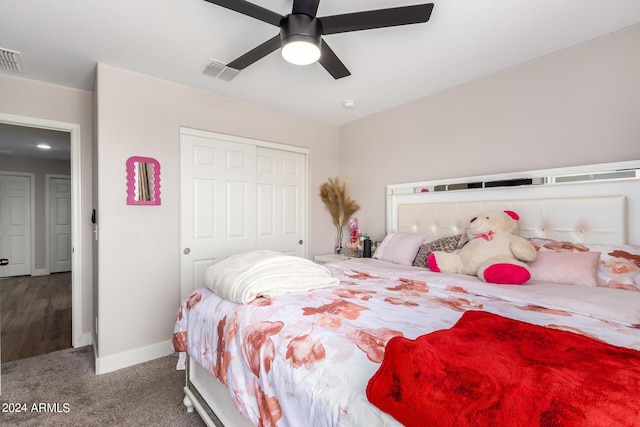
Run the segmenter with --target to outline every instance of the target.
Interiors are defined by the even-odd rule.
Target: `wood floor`
[[[1,346],[1,362],[7,362],[72,347],[71,325],[72,321],[71,288],[71,272],[40,276],[24,276],[0,279],[0,314]]]

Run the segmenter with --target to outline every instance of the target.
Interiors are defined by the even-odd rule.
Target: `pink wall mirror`
[[[127,204],[132,205],[161,205],[160,192],[160,165],[157,160],[149,157],[132,156],[126,161],[127,181]]]

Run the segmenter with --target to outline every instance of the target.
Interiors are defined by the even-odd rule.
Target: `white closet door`
[[[262,147],[257,147],[257,244],[259,249],[269,249],[292,255],[304,256],[306,221],[305,209],[306,183],[306,155],[302,153],[292,152]]]
[[[49,180],[49,241],[50,271],[51,273],[71,271],[71,182],[69,178],[56,178],[50,177]]]
[[[0,175],[0,258],[9,259],[9,265],[0,266],[0,277],[31,275],[31,178],[27,176]]]
[[[181,230],[180,235],[182,251],[181,272],[181,299],[197,288],[203,286],[204,273],[211,264],[233,254],[255,247],[255,193],[256,189],[255,170],[255,146],[235,143],[223,140],[189,135],[181,135]]]
[[[181,251],[180,294],[181,300],[194,290],[204,285],[203,280],[206,269],[212,264],[234,254],[255,249],[268,249],[306,257],[307,209],[307,153],[299,149],[285,150],[287,146],[193,130],[183,129],[181,133],[180,186],[180,235]]]

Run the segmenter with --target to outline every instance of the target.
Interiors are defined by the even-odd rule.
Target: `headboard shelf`
[[[509,209],[516,211],[520,216],[520,234],[526,237],[541,237],[585,243],[640,244],[640,161],[608,164],[461,178],[387,186],[387,230],[414,231],[431,239],[463,232],[471,218],[484,210]]]
[[[508,187],[534,185],[549,185],[563,183],[606,180],[631,179],[640,179],[640,161],[613,163],[566,168],[508,173],[496,175],[489,175],[438,180],[401,184],[387,185],[387,194],[399,194],[448,191],[501,187]]]

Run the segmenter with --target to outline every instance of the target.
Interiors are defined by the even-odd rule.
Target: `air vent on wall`
[[[14,51],[8,49],[0,48],[0,69],[10,71],[24,73],[26,72],[24,66],[20,52]]]
[[[237,76],[240,71],[233,68],[227,67],[224,63],[211,59],[209,63],[205,65],[203,70],[203,74],[209,75],[225,81],[230,81]]]

